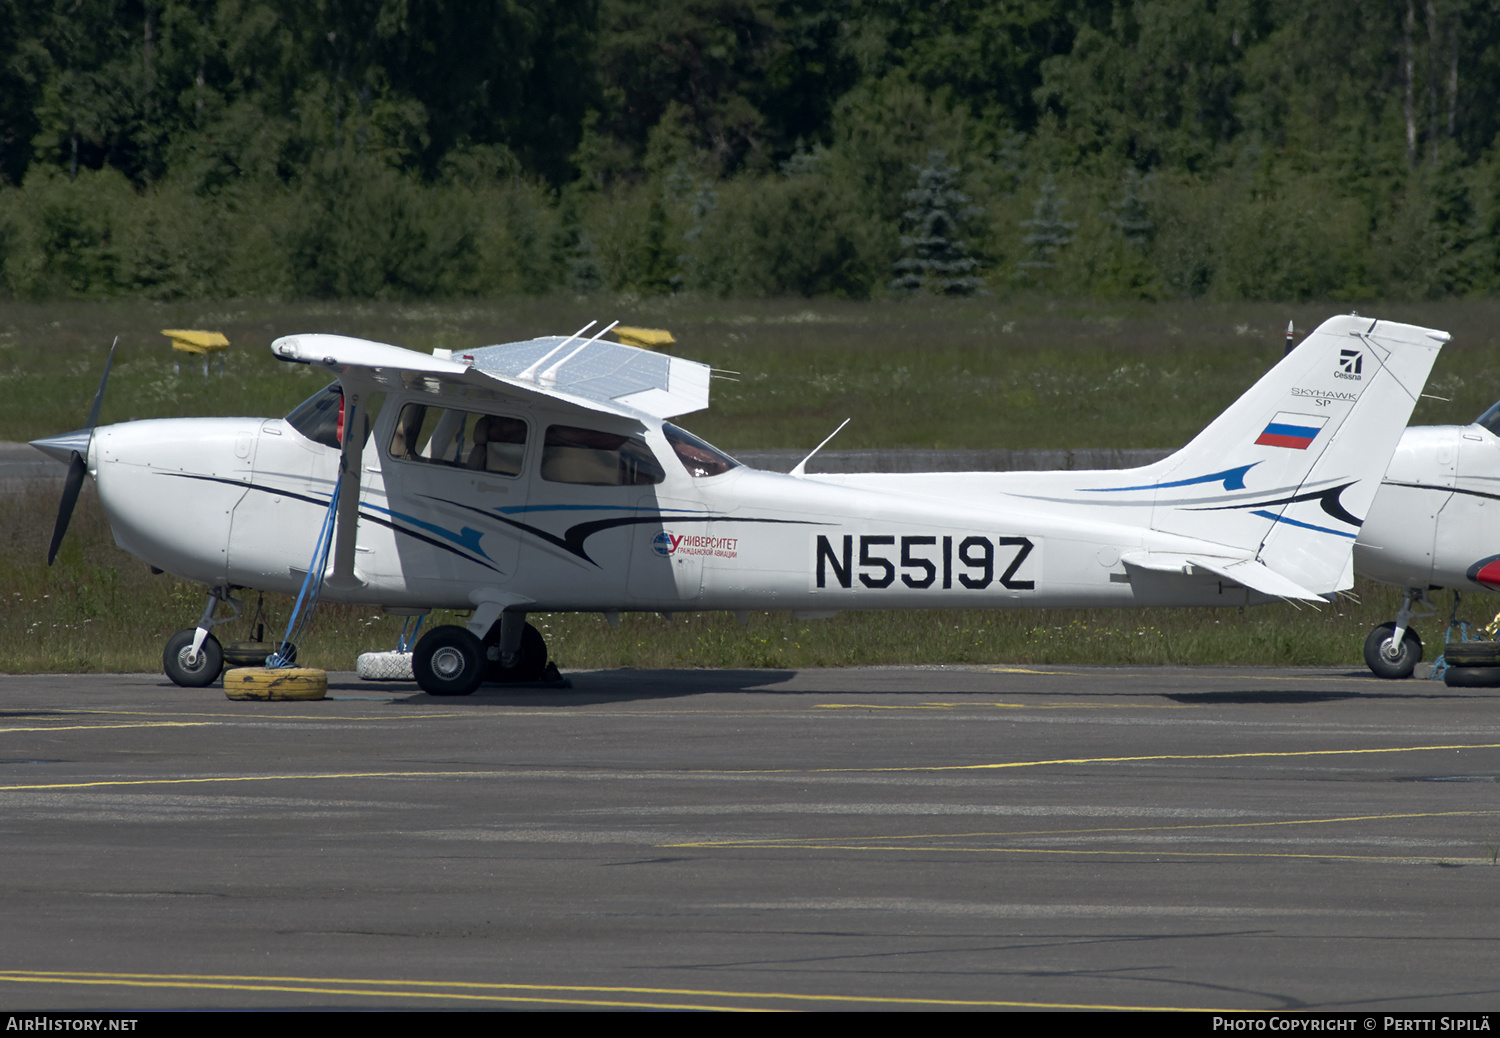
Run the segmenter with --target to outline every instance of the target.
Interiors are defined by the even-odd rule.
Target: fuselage
[[[470,608],[475,587],[496,588],[538,610],[612,610],[968,608],[1177,604],[1240,605],[1266,598],[1202,571],[1142,572],[1121,561],[1133,551],[1223,554],[1223,545],[1148,527],[1159,494],[1079,503],[1080,488],[1096,483],[1132,491],[1122,472],[1033,474],[955,473],[914,477],[796,477],[737,466],[695,476],[658,425],[628,425],[600,418],[599,429],[642,440],[661,468],[657,482],[618,486],[578,481],[562,467],[568,449],[547,445],[557,425],[577,426],[577,415],[509,405],[505,414],[527,429],[515,472],[500,473],[400,455],[397,415],[409,401],[393,396],[377,417],[363,454],[354,587],[324,589],[325,599],[408,608]],[[287,419],[213,418],[137,422],[98,429],[88,461],[119,546],[158,568],[203,584],[295,593],[305,578],[338,474],[339,450],[308,437]]]

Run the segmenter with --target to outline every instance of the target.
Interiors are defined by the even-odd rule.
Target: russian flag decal
[[[1309,447],[1328,420],[1328,416],[1314,416],[1280,411],[1266,427],[1255,442],[1257,444],[1303,450]]]

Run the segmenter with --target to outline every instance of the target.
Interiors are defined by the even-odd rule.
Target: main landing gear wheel
[[[434,628],[421,638],[412,653],[412,669],[416,681],[426,693],[436,696],[459,696],[472,694],[483,680],[487,663],[484,644],[466,628],[448,625]]]
[[[1423,655],[1423,646],[1417,634],[1408,627],[1404,633],[1399,649],[1393,642],[1395,623],[1385,623],[1374,628],[1367,637],[1363,651],[1365,663],[1377,677],[1389,679],[1402,679],[1410,677]]]
[[[524,628],[518,650],[511,666],[505,666],[499,658],[487,659],[484,680],[497,683],[527,683],[541,681],[546,671],[548,655],[545,640],[537,628],[527,622]],[[486,651],[498,650],[501,625],[497,623],[485,641]]]
[[[220,642],[211,634],[206,635],[195,660],[188,658],[197,629],[189,628],[176,633],[167,641],[163,655],[163,664],[166,675],[179,686],[194,688],[206,687],[218,679],[223,668],[224,658]]]

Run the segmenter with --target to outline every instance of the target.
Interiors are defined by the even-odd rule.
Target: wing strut
[[[358,511],[361,492],[362,456],[369,422],[364,412],[365,393],[344,380],[343,438],[340,460],[340,494],[337,507],[333,572],[326,580],[327,585],[336,591],[348,591],[362,587],[365,583],[355,572],[356,547],[358,532]]]

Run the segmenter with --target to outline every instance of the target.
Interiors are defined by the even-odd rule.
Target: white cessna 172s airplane
[[[1408,678],[1422,657],[1422,643],[1410,625],[1412,620],[1437,612],[1426,596],[1429,591],[1451,588],[1457,591],[1500,591],[1500,571],[1496,527],[1500,517],[1500,406],[1498,402],[1468,426],[1428,426],[1408,428],[1403,434],[1354,549],[1355,564],[1358,574],[1405,588],[1404,598],[1395,620],[1372,629],[1364,649],[1365,662],[1376,675],[1389,678]]]
[[[98,397],[86,429],[33,444],[71,466],[52,549],[54,555],[85,473],[93,476],[118,545],[153,566],[210,588],[202,619],[167,643],[165,669],[181,685],[208,685],[222,668],[213,615],[237,588],[297,593],[326,520],[335,526],[322,597],[416,615],[436,607],[473,611],[467,625],[435,627],[413,649],[413,669],[420,687],[435,695],[465,695],[488,680],[533,680],[543,672],[547,647],[525,618],[529,612],[787,609],[814,615],[849,609],[1243,605],[1280,599],[1326,600],[1351,586],[1354,539],[1447,333],[1351,315],[1329,319],[1185,447],[1161,462],[1131,470],[854,475],[781,474],[750,469],[667,420],[708,405],[709,367],[578,333],[481,348],[457,357],[326,334],[292,335],[271,344],[276,358],[326,368],[337,381],[281,419],[226,418],[140,421],[96,429]]]

